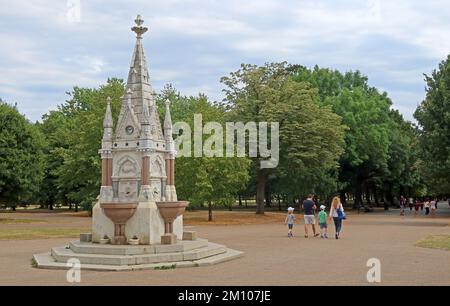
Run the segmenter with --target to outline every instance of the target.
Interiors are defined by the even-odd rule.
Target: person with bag
[[[335,227],[335,238],[339,240],[341,229],[342,231],[342,220],[346,220],[346,217],[343,206],[341,202],[339,197],[335,196],[332,201],[329,215],[329,219],[334,221]]]

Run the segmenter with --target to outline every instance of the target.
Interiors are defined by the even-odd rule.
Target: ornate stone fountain
[[[167,213],[164,204],[161,209],[156,203],[170,201],[171,205],[177,205],[177,198],[175,186],[175,150],[172,134],[172,125],[169,102],[167,100],[164,126],[162,130],[152,88],[149,82],[149,75],[142,44],[142,36],[148,29],[142,25],[143,21],[139,15],[135,21],[136,25],[132,29],[136,34],[136,42],[128,78],[125,94],[122,98],[122,104],[115,131],[110,107],[110,101],[108,99],[104,121],[104,133],[100,152],[102,159],[102,185],[98,204],[93,209],[93,242],[97,242],[104,236],[108,236],[114,244],[127,244],[127,238],[137,236],[141,244],[149,244],[160,242],[162,238],[165,243],[176,243],[177,238],[182,239],[182,215],[185,210],[178,210],[176,215],[169,221],[171,229],[170,233],[165,231],[165,217]],[[188,202],[179,202],[179,206],[185,208]],[[161,237],[167,234],[172,234],[171,239]]]
[[[121,100],[120,114],[114,128],[111,107],[111,100],[107,98],[105,115],[103,123],[104,130],[100,152],[102,163],[102,175],[100,193],[93,208],[92,233],[80,234],[80,241],[73,241],[67,246],[52,248],[50,253],[36,254],[33,258],[39,268],[71,268],[65,263],[77,258],[82,265],[82,269],[107,270],[128,270],[151,269],[161,267],[189,267],[215,264],[241,256],[242,252],[229,249],[222,245],[211,243],[204,239],[197,238],[196,231],[183,231],[183,213],[188,205],[188,201],[178,201],[175,185],[175,159],[176,153],[172,133],[172,125],[169,100],[166,102],[164,124],[162,129],[151,85],[142,43],[142,35],[148,30],[143,25],[143,19],[138,15],[132,28],[136,35],[136,41],[129,71],[125,93]]]

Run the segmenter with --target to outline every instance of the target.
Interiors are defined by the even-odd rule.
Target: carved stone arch
[[[118,161],[117,166],[114,170],[114,176],[119,177],[133,177],[140,176],[140,166],[138,162],[135,159],[128,155],[127,155],[125,156],[124,156]]]
[[[165,165],[164,161],[159,154],[152,160],[151,167],[151,171],[150,169],[151,176],[156,177],[161,177],[165,176]]]

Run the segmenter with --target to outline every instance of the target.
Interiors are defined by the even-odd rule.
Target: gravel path
[[[342,239],[338,240],[333,239],[303,238],[303,223],[294,226],[296,237],[288,240],[285,226],[280,220],[280,224],[195,226],[199,236],[244,252],[244,257],[233,261],[210,267],[124,272],[105,272],[83,271],[81,285],[101,285],[105,284],[118,285],[368,285],[366,278],[367,268],[366,263],[369,258],[377,258],[381,261],[382,285],[450,285],[450,251],[445,251],[415,247],[414,242],[432,234],[443,234],[450,235],[450,208],[443,202],[436,218],[422,216],[414,217],[408,213],[404,218],[395,213],[350,215],[343,228]],[[69,239],[43,239],[39,240],[0,241],[0,285],[66,285],[66,271],[33,269],[30,263],[32,254],[49,251],[51,247],[66,245]],[[66,223],[79,223],[69,218]],[[35,217],[44,220],[45,215]],[[0,230],[6,230],[4,225]]]

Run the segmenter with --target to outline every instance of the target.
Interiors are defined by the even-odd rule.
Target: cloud
[[[173,83],[183,94],[197,94],[200,90],[217,101],[222,99],[220,77],[238,69],[242,62],[260,64],[270,61],[287,61],[308,66],[318,65],[343,70],[360,70],[369,77],[370,84],[388,92],[397,108],[410,120],[417,105],[424,97],[424,85],[422,73],[430,73],[450,51],[450,42],[447,38],[450,28],[450,8],[446,0],[423,1],[353,0],[338,1],[286,0],[213,1],[199,0],[136,0],[128,6],[117,0],[80,0],[80,22],[73,22],[68,16],[67,1],[38,0],[31,2],[23,0],[1,0],[8,8],[0,11],[0,72],[0,98],[17,103],[20,110],[34,121],[47,111],[66,100],[65,92],[76,86],[98,87],[109,77],[118,77],[126,79],[135,37],[130,30],[137,12],[142,15],[149,30],[143,38],[153,86],[158,91],[167,83]]]

